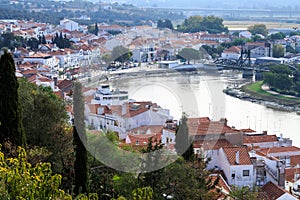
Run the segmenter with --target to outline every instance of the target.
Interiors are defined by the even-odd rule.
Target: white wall
[[[221,56],[222,58],[233,59],[239,59],[240,55],[241,54],[231,53],[222,53]]]
[[[167,143],[167,137],[168,139],[168,143],[171,144],[175,144],[175,140],[176,136],[175,135],[175,131],[167,130],[169,129],[163,129],[162,138],[162,143],[165,144]]]
[[[255,178],[256,176],[253,165],[230,165],[222,148],[219,151],[218,162],[218,166],[224,171],[226,178],[227,176],[228,184],[231,185],[235,185],[239,187],[246,186],[250,186],[250,187],[254,186],[255,182]],[[249,170],[249,176],[243,176],[243,170]],[[235,174],[235,178],[233,180],[232,175],[233,174]]]
[[[248,186],[253,187],[255,183],[255,179],[256,175],[254,172],[254,166],[252,165],[231,165],[230,168],[230,176],[228,177],[228,181],[230,185],[235,185],[239,187],[246,186]],[[249,176],[243,176],[243,170],[249,170]],[[235,174],[235,178],[233,179],[231,175],[234,174]]]
[[[276,199],[279,200],[296,200],[298,199],[290,194],[286,193],[285,194],[281,196],[278,198]]]

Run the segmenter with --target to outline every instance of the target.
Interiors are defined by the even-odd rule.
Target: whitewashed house
[[[250,39],[252,36],[251,32],[247,31],[243,31],[239,33],[239,37],[242,38],[246,38]]]
[[[121,105],[116,105],[102,106],[98,104],[91,104],[87,107],[90,109],[88,113],[88,124],[92,125],[97,129],[109,129],[119,133],[119,139],[125,139],[127,135],[126,131],[142,126],[159,125],[163,125],[167,120],[171,118],[169,114],[169,110],[160,107],[154,103],[150,102],[126,102]]]
[[[241,48],[236,46],[233,46],[229,48],[224,50],[221,55],[221,58],[226,59],[235,59],[235,60],[239,59],[239,58],[241,55]]]
[[[298,164],[298,166],[291,168],[286,168],[285,171],[285,190],[286,190],[290,193],[296,196],[300,197],[300,167]]]
[[[249,186],[251,189],[255,184],[255,169],[248,152],[247,147],[243,146],[241,147],[234,146],[230,147],[222,147],[219,152],[218,167],[222,170],[223,170],[227,179],[228,184],[230,185],[234,185],[240,187],[245,186]]]
[[[291,146],[287,146],[285,147],[280,147],[266,148],[262,148],[258,150],[260,152],[265,155],[269,156],[274,157],[281,160],[285,162],[286,167],[289,167],[291,164],[291,158],[295,157],[299,157],[300,155],[300,149],[299,147]]]
[[[68,19],[64,19],[60,21],[60,26],[64,29],[66,29],[70,31],[78,30],[79,28],[79,24],[76,22]]]
[[[56,67],[58,67],[59,63],[59,59],[54,56],[53,56],[49,54],[39,53],[40,52],[34,53],[33,52],[28,55],[29,56],[24,57],[23,61],[24,63],[26,62],[35,63],[39,63],[43,65],[49,66],[52,69]]]

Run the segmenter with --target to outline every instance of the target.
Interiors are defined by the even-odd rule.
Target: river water
[[[300,146],[300,116],[294,112],[288,112],[275,110],[261,105],[226,95],[222,92],[227,86],[238,85],[250,80],[248,79],[243,79],[241,72],[228,70],[222,71],[200,71],[196,74],[176,73],[168,74],[164,73],[150,76],[141,75],[125,78],[112,80],[110,84],[115,88],[128,91],[129,97],[138,101],[151,101],[156,103],[162,107],[170,109],[170,114],[176,119],[180,119],[182,112],[186,112],[189,117],[209,117],[213,120],[218,120],[221,118],[227,118],[229,125],[238,128],[250,128],[256,130],[257,132],[268,131],[268,134],[275,134],[278,136],[282,135],[287,138],[292,138],[294,146]]]

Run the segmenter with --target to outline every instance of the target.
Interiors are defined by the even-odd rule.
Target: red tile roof
[[[229,146],[233,146],[232,145],[228,140],[224,139],[221,139],[217,140],[200,140],[194,141],[193,146],[195,148],[202,148],[206,150],[211,149],[215,150],[219,149],[223,147]]]
[[[189,134],[194,136],[197,135],[202,135],[204,136],[210,134],[216,134],[235,133],[240,133],[240,131],[227,125],[227,121],[226,119],[222,119],[219,121],[212,121],[208,118],[207,117],[205,118],[188,118],[187,123],[189,131]]]
[[[36,53],[32,54],[34,55],[27,56],[24,58],[48,58],[52,56],[50,54],[46,54],[38,52]]]
[[[240,54],[241,50],[241,48],[236,46],[233,46],[229,48],[224,50],[224,53],[233,53]]]
[[[260,143],[267,142],[277,142],[278,140],[276,135],[248,135],[244,136],[244,144]]]
[[[230,165],[252,165],[252,162],[249,155],[247,147],[243,146],[241,147],[224,147],[222,148],[225,154]],[[237,159],[237,155],[239,156]]]
[[[59,82],[57,86],[62,90],[66,89],[67,88],[72,86],[73,85],[73,81],[69,80],[65,80],[67,79],[60,81]]]
[[[273,153],[288,152],[292,152],[299,151],[300,153],[300,148],[293,146],[290,146],[286,147],[278,147],[266,148],[262,148],[258,151],[260,151],[265,154],[267,155],[268,154]]]
[[[152,138],[153,143],[154,142],[156,138],[158,142],[159,140],[160,142],[162,134],[160,133],[155,133],[151,134],[128,134],[128,138],[130,139],[131,144],[135,145],[146,146],[148,143],[150,138]]]
[[[277,199],[286,193],[286,191],[281,188],[273,183],[272,182],[268,182],[268,183],[264,185],[261,189],[261,192],[265,194],[268,199],[269,200],[275,200]]]
[[[217,179],[219,179],[215,187],[211,191],[210,189],[210,194],[212,191],[213,199],[225,199],[227,197],[231,190],[229,186],[224,179],[221,174],[210,174],[209,177],[211,183],[214,184]]]
[[[155,103],[149,102],[129,102],[125,104],[126,108],[126,113],[123,115],[121,116],[126,117],[133,117],[140,114],[145,112],[149,110],[151,108],[149,107],[155,108],[159,108]]]
[[[300,155],[293,155],[295,156],[290,156],[290,166],[293,166],[300,165]]]
[[[285,168],[285,180],[290,182],[294,182],[300,179],[300,178],[299,178],[295,180],[295,174],[296,174],[300,175],[300,168]]]
[[[162,133],[163,127],[163,125],[153,125],[151,126],[141,126],[130,130],[129,133],[132,134],[146,134],[149,130],[151,134],[156,133]]]

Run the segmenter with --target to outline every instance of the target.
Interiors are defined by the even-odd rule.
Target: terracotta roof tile
[[[141,126],[130,130],[129,133],[134,134],[148,134],[149,131],[151,134],[156,133],[162,133],[163,127],[163,125],[153,125],[151,126]]]
[[[277,199],[286,193],[283,189],[271,182],[268,182],[268,183],[264,185],[261,189],[261,191],[267,195],[268,199],[272,200],[276,200]]]
[[[214,199],[225,199],[227,197],[231,190],[229,186],[224,179],[221,174],[210,174],[209,176],[211,183],[213,183],[218,179],[219,179],[215,187],[209,192],[212,192],[213,198]],[[220,191],[220,192],[218,191],[219,189]]]
[[[244,136],[244,144],[260,143],[267,142],[277,142],[278,140],[276,135],[248,135]]]
[[[300,179],[300,168],[298,168],[294,167],[296,168],[285,168],[285,180],[290,182],[294,182]],[[298,174],[298,177],[295,181],[295,174]]]
[[[293,166],[300,165],[300,155],[293,155],[295,156],[290,156],[290,166]]]
[[[241,147],[223,147],[223,150],[226,156],[228,161],[229,161],[230,165],[252,165],[252,162],[249,155],[247,147],[243,146]],[[237,159],[237,155],[239,156]]]
[[[67,79],[60,81],[57,86],[62,90],[64,90],[64,89],[72,86],[73,85],[73,81],[69,80],[65,80]]]
[[[226,119],[222,119],[219,121],[210,121],[210,119],[208,118],[188,118],[187,123],[189,131],[189,134],[194,136],[197,135],[219,134],[232,133],[239,133],[240,131],[227,125],[227,121]]]
[[[300,153],[300,148],[298,147],[293,146],[289,146],[287,147],[278,147],[266,148],[262,148],[258,151],[260,151],[265,154],[267,154],[265,155],[273,153],[288,152],[292,152],[299,151]]]
[[[153,143],[154,142],[156,138],[158,142],[159,141],[161,140],[161,135],[163,134],[159,133],[155,133],[151,134],[128,134],[128,138],[130,139],[131,143],[131,144],[136,145],[146,146],[148,143],[150,138],[152,138]]]
[[[204,140],[200,140],[194,141],[193,146],[195,148],[201,148],[206,149],[204,150],[211,149],[216,150],[221,148],[223,147],[232,146],[232,145],[228,140],[224,139],[220,139],[218,140],[207,140],[209,141]]]
[[[239,54],[241,52],[241,48],[236,46],[233,46],[229,48],[224,50],[224,53],[235,53]]]

